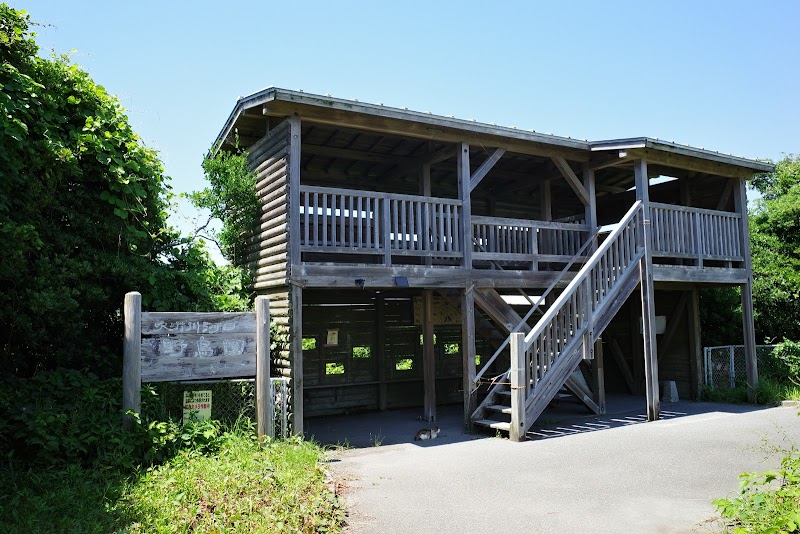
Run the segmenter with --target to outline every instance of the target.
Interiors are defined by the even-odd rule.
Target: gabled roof
[[[284,116],[296,113],[313,121],[334,124],[346,123],[353,126],[378,131],[448,141],[465,140],[497,141],[523,152],[530,151],[554,150],[567,157],[585,161],[591,159],[593,153],[624,151],[651,155],[656,154],[663,161],[673,158],[704,160],[716,168],[731,166],[737,169],[755,172],[771,172],[775,167],[768,163],[647,137],[640,137],[593,142],[514,128],[399,108],[332,97],[273,87],[268,88],[239,99],[216,139],[218,145],[228,140],[247,111],[255,109],[258,115]]]

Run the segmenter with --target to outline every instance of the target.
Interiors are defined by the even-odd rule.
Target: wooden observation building
[[[659,381],[674,381],[681,397],[696,397],[702,379],[698,287],[724,285],[741,287],[748,384],[757,383],[751,289],[752,283],[745,186],[752,173],[772,171],[772,165],[650,138],[590,142],[279,88],[269,88],[239,100],[217,139],[223,149],[244,148],[256,173],[261,210],[247,247],[257,293],[270,297],[270,309],[286,340],[285,350],[271,356],[272,372],[290,378],[293,429],[301,434],[305,416],[420,406],[426,420],[436,419],[436,403],[463,403],[465,424],[503,430],[519,441],[555,396],[569,392],[598,414],[604,412],[606,391],[644,395],[649,419],[659,418]]]

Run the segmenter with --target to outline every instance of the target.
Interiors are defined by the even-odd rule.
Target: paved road
[[[554,423],[539,435],[555,435],[517,444],[504,439],[461,434],[457,411],[439,418],[444,436],[430,442],[417,442],[382,434],[381,428],[398,428],[386,415],[363,419],[361,429],[382,445],[331,452],[331,473],[343,483],[345,499],[350,510],[350,533],[470,532],[649,533],[707,532],[714,529],[708,521],[714,516],[713,499],[737,492],[740,472],[766,469],[778,465],[775,454],[769,460],[761,442],[765,438],[776,444],[784,443],[787,435],[800,445],[800,419],[797,408],[783,407],[766,409],[705,403],[664,404],[665,420],[640,424],[643,418],[639,411]],[[422,423],[407,420],[407,435]]]

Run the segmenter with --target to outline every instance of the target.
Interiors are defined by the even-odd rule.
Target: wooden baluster
[[[422,213],[423,211],[422,206],[423,208],[422,202],[415,202],[416,211],[415,222],[415,229],[414,233],[415,239],[415,250],[424,250],[423,242],[424,232],[423,217]]]
[[[309,243],[309,231],[310,233],[309,224],[310,217],[309,210],[309,193],[305,192],[301,192],[303,202],[304,216],[303,240],[302,245],[307,247]]]
[[[348,246],[352,247],[356,246],[355,216],[355,212],[354,208],[355,198],[353,195],[349,195],[348,198],[349,202],[348,215],[349,229],[348,242]]]
[[[345,199],[344,195],[339,195],[339,211],[340,233],[339,237],[341,244],[342,248],[346,246],[345,239],[346,241],[345,228],[346,230],[345,207]]]
[[[383,211],[382,218],[382,236],[384,251],[384,263],[387,267],[391,265],[392,239],[392,231],[393,229],[391,224],[393,203],[390,199],[384,197],[381,210]],[[377,198],[376,200],[376,208],[377,206]]]
[[[323,192],[322,197],[322,246],[329,246],[328,239],[328,226],[329,216],[327,207],[328,205],[327,199],[329,194]]]
[[[702,215],[698,212],[694,212],[695,237],[694,240],[695,247],[695,251],[697,258],[698,267],[703,267],[702,237]]]
[[[358,225],[357,228],[357,244],[358,248],[364,248],[363,231],[363,223],[364,223],[362,215],[363,214],[362,207],[362,203],[363,201],[361,196],[357,197],[356,205]]]
[[[457,252],[466,252],[461,250],[462,248],[462,238],[460,230],[459,205],[453,205],[453,227],[454,233],[453,250]],[[471,264],[469,267],[471,268]]]

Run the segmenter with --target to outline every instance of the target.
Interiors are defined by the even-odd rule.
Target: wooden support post
[[[295,115],[289,118],[290,137],[288,158],[289,162],[288,171],[289,190],[288,195],[288,206],[289,224],[288,233],[289,273],[290,277],[295,276],[301,262],[300,237],[300,196],[301,138],[301,121],[299,116]]]
[[[290,334],[291,376],[292,416],[292,434],[302,436],[304,431],[303,410],[303,361],[302,338],[302,288],[295,286],[290,286],[289,290],[291,303],[290,314]]]
[[[510,440],[517,442],[524,440],[526,428],[525,411],[526,413],[526,392],[527,388],[525,352],[524,347],[524,340],[525,334],[519,332],[510,334],[510,346],[511,368],[510,377],[511,385],[511,409]]]
[[[741,178],[733,191],[735,208],[740,215],[740,226],[741,248],[747,275],[747,282],[741,285],[741,295],[745,360],[748,388],[748,402],[754,402],[758,379],[755,338],[752,290],[753,281],[750,243],[745,178]]]
[[[606,414],[606,398],[604,380],[604,356],[602,339],[598,338],[595,344],[594,351],[594,358],[592,361],[592,379],[593,399],[595,403],[599,408],[599,414]]]
[[[471,216],[470,171],[470,160],[469,145],[466,143],[458,143],[457,165],[458,185],[459,200],[463,202],[460,216],[459,229],[461,236],[463,252],[462,266],[467,269],[472,269],[472,263],[473,237]]]
[[[657,351],[655,327],[655,309],[651,246],[651,236],[652,232],[649,208],[649,181],[646,161],[637,159],[634,164],[636,191],[637,200],[643,201],[643,222],[642,243],[645,251],[644,257],[640,261],[640,269],[641,291],[645,373],[645,384],[647,404],[647,414],[648,420],[653,421],[659,418],[660,406]]]
[[[419,237],[423,250],[431,251],[430,218],[431,216],[429,204],[425,203],[423,207],[423,218],[421,235]],[[421,173],[420,194],[425,197],[431,197],[431,163],[423,163]],[[424,260],[426,266],[432,266],[432,256],[430,253],[425,256]]]
[[[584,164],[583,169],[583,185],[588,195],[589,200],[585,207],[585,214],[586,224],[589,228],[590,235],[596,234],[598,227],[595,179],[595,173],[588,164]],[[596,250],[597,244],[595,240],[589,253],[590,254]]]
[[[639,330],[639,325],[641,306],[637,307],[636,301],[631,298],[629,308],[630,340],[631,346],[631,366],[633,382],[635,385],[635,389],[632,393],[638,395],[644,394],[643,384],[644,380],[644,362],[642,336]]]
[[[274,438],[274,395],[271,389],[270,376],[270,324],[269,301],[268,297],[262,295],[255,298],[256,326],[256,409],[257,433],[259,441],[263,444],[265,437]]]
[[[385,298],[383,294],[378,294],[375,299],[376,313],[376,346],[377,372],[379,384],[379,410],[386,410],[387,404],[386,367],[388,363],[386,356],[385,315]]]
[[[461,295],[462,329],[463,386],[464,390],[464,422],[466,430],[471,430],[472,424],[472,415],[477,406],[477,393],[474,382],[476,374],[476,366],[475,357],[476,353],[475,330],[475,307],[473,288],[466,288]]]
[[[551,184],[549,180],[544,180],[540,186],[540,218],[544,221],[552,221],[552,209]],[[539,236],[537,253],[552,253],[552,247],[546,231]],[[547,269],[548,265],[537,264],[538,269]],[[548,305],[552,303],[549,301]]]
[[[688,294],[688,306],[687,304],[688,319],[689,353],[692,381],[691,388],[693,400],[699,400],[701,386],[703,382],[702,373],[702,353],[701,332],[699,306],[699,292],[696,288],[687,292]]]
[[[597,216],[595,186],[595,174],[588,164],[583,165],[583,185],[587,195],[588,201],[585,205],[585,217],[590,236],[593,236],[597,230]],[[587,325],[586,333],[584,339],[584,359],[593,360],[597,357],[594,353],[595,345],[592,340],[594,337],[594,327],[593,306],[594,296],[591,291],[591,282],[587,279],[584,284],[583,312],[586,319]],[[597,240],[593,239],[586,253],[590,257],[597,249]],[[598,393],[595,389],[595,397]],[[599,405],[596,398],[595,403]]]
[[[433,294],[432,290],[423,290],[423,368],[424,390],[424,408],[423,419],[429,422],[436,421],[436,388],[435,365],[434,330],[433,319]]]
[[[123,399],[122,404],[123,414],[129,410],[139,414],[141,406],[141,308],[142,298],[140,292],[130,292],[125,295],[124,304],[124,328],[123,351]],[[124,427],[129,428],[133,421],[128,415],[123,415],[123,423]]]

